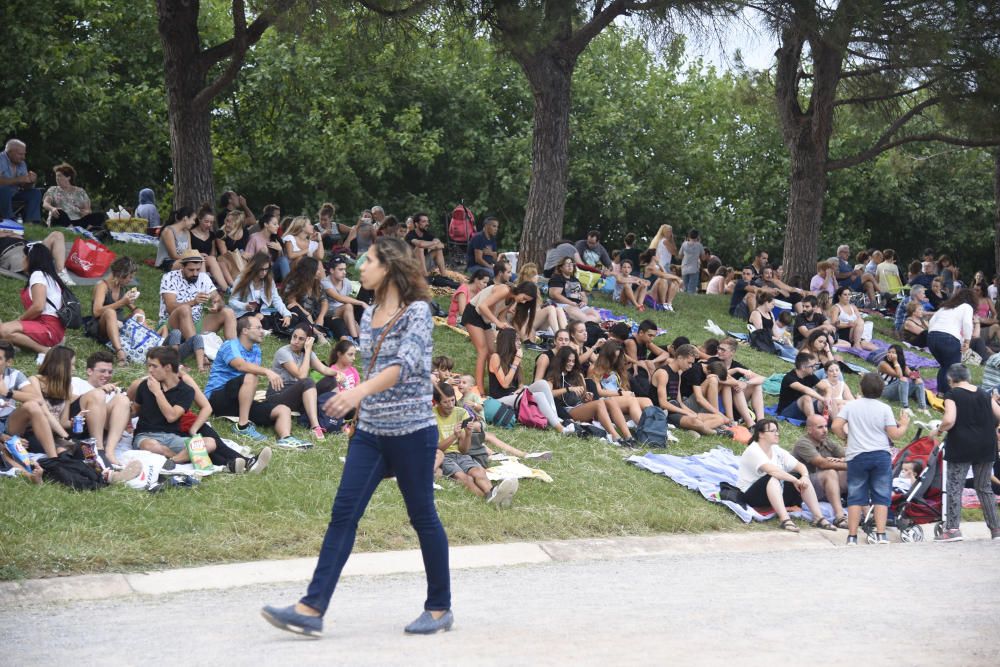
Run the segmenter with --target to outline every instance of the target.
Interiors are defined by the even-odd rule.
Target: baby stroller
[[[903,463],[910,461],[918,461],[924,466],[921,473],[908,493],[893,492],[889,512],[889,521],[900,533],[901,541],[906,543],[924,541],[922,524],[935,523],[935,536],[943,529],[944,465],[942,447],[932,436],[922,436],[919,430],[916,439],[895,454],[892,463],[892,473],[894,478],[901,474]],[[861,525],[869,544],[875,544],[876,538],[873,508],[869,508]]]

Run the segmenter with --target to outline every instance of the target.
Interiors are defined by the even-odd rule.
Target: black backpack
[[[80,302],[74,293],[67,287],[62,287],[62,306],[56,309],[56,315],[65,328],[81,328],[83,324],[82,310]],[[56,307],[51,300],[47,298],[47,302],[54,308]]]
[[[95,490],[103,488],[106,484],[102,477],[82,460],[75,457],[68,452],[62,452],[57,457],[41,459],[39,463],[43,469],[46,477],[53,480],[66,485],[76,490]]]

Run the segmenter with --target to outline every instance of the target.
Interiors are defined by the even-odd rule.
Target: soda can
[[[79,414],[73,418],[72,425],[72,433],[78,435],[84,433],[84,419],[83,415]]]

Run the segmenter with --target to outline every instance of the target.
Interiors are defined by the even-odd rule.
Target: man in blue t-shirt
[[[274,371],[261,365],[262,359],[260,344],[264,336],[264,332],[259,315],[249,315],[237,320],[237,338],[228,340],[221,345],[212,365],[204,393],[209,400],[215,416],[237,416],[238,422],[234,429],[236,433],[257,440],[264,440],[265,436],[258,432],[254,425],[268,426],[273,424],[278,437],[277,446],[297,449],[305,444],[291,436],[291,411],[289,406],[254,400],[259,377],[265,376],[274,390],[280,390],[283,385],[282,378]]]
[[[467,270],[470,275],[478,270],[487,271],[492,278],[494,275],[493,266],[497,258],[497,244],[496,240],[499,224],[495,217],[487,217],[482,231],[473,235],[469,242],[467,252]]]
[[[24,208],[23,218],[25,222],[41,222],[41,191],[34,187],[37,179],[35,172],[29,170],[25,161],[26,151],[26,144],[14,138],[7,140],[4,151],[0,153],[0,218],[14,218],[13,203],[16,201],[23,204]]]

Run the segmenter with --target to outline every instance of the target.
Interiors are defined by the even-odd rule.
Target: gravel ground
[[[288,604],[303,592],[301,586],[251,586],[227,590],[1,610],[4,665],[131,665],[140,664],[283,665],[287,664],[410,665],[548,665],[671,664],[723,665],[841,664],[850,659],[869,665],[998,665],[995,620],[1000,612],[1000,543],[979,541],[944,545],[926,544],[772,552],[643,557],[457,571],[453,573],[455,629],[434,637],[405,637],[401,628],[419,614],[424,584],[422,575],[355,577],[342,581],[326,619],[325,637],[319,641],[304,640],[275,630],[258,615],[261,604]]]

